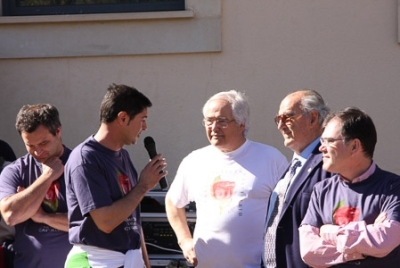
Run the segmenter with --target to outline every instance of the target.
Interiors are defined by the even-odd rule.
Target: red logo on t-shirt
[[[118,180],[120,188],[123,194],[124,195],[125,195],[131,191],[132,187],[131,183],[128,176],[124,174],[118,172]]]
[[[233,193],[233,190],[235,186],[235,182],[229,181],[217,181],[216,183],[215,181],[212,187],[212,193],[214,198],[219,200],[231,198]]]
[[[360,213],[360,209],[353,207],[344,205],[344,201],[343,200],[339,202],[339,203],[335,208],[333,214],[333,223],[340,226],[348,224],[350,222],[357,221],[359,217]]]
[[[58,181],[53,181],[48,190],[44,198],[44,204],[45,204],[54,212],[56,212],[58,207],[58,203],[59,191],[60,185]]]
[[[211,194],[213,198],[219,205],[219,213],[221,214],[228,206],[231,203],[234,190],[235,186],[235,182],[233,181],[229,181],[221,180],[221,176],[217,176],[214,180],[212,185],[211,186]]]

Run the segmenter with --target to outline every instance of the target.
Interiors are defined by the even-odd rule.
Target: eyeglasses
[[[282,121],[284,123],[288,123],[286,122],[292,121],[297,118],[305,114],[307,114],[307,112],[303,112],[305,113],[295,114],[286,114],[278,115],[274,117],[274,123],[275,121],[276,125],[279,125],[279,122]]]
[[[214,122],[222,128],[227,128],[229,124],[230,123],[235,121],[235,119],[232,119],[230,120],[224,117],[211,118],[211,117],[209,118],[204,118],[202,121],[203,126],[207,127],[211,127],[214,123]]]
[[[345,142],[347,140],[344,138],[320,138],[320,141],[321,145],[326,146],[332,146],[335,141],[343,140],[341,141]]]

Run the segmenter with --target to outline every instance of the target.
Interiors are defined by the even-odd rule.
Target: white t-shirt
[[[247,140],[242,146],[233,152],[225,153],[210,145],[193,152],[183,159],[176,176],[169,190],[169,196],[176,207],[183,207],[191,201],[196,201],[197,217],[194,234],[194,245],[198,261],[198,268],[228,267],[233,268],[259,268],[260,264],[266,213],[269,197],[288,164],[287,160],[284,155],[275,148],[270,146]]]

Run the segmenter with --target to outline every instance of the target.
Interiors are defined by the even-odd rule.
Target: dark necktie
[[[296,173],[296,169],[301,166],[301,161],[295,158],[292,162],[290,167],[284,178],[278,182],[273,193],[277,193],[277,197],[274,204],[270,204],[269,209],[273,209],[271,215],[267,221],[266,231],[264,239],[264,263],[266,268],[276,268],[276,231],[281,212],[285,198],[293,177]]]

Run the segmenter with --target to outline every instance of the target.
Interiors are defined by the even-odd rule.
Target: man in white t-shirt
[[[245,137],[249,128],[249,110],[247,98],[244,94],[235,90],[215,94],[207,101],[203,108],[203,123],[206,133],[211,145],[194,151],[184,158],[179,168],[176,176],[166,196],[166,208],[168,219],[176,234],[180,246],[186,259],[195,266],[199,268],[227,267],[232,268],[259,268],[263,238],[263,232],[268,200],[271,193],[280,176],[284,171],[287,165],[287,160],[276,148],[249,140]],[[186,217],[185,206],[193,200],[196,204],[197,219],[193,237],[189,230]]]

